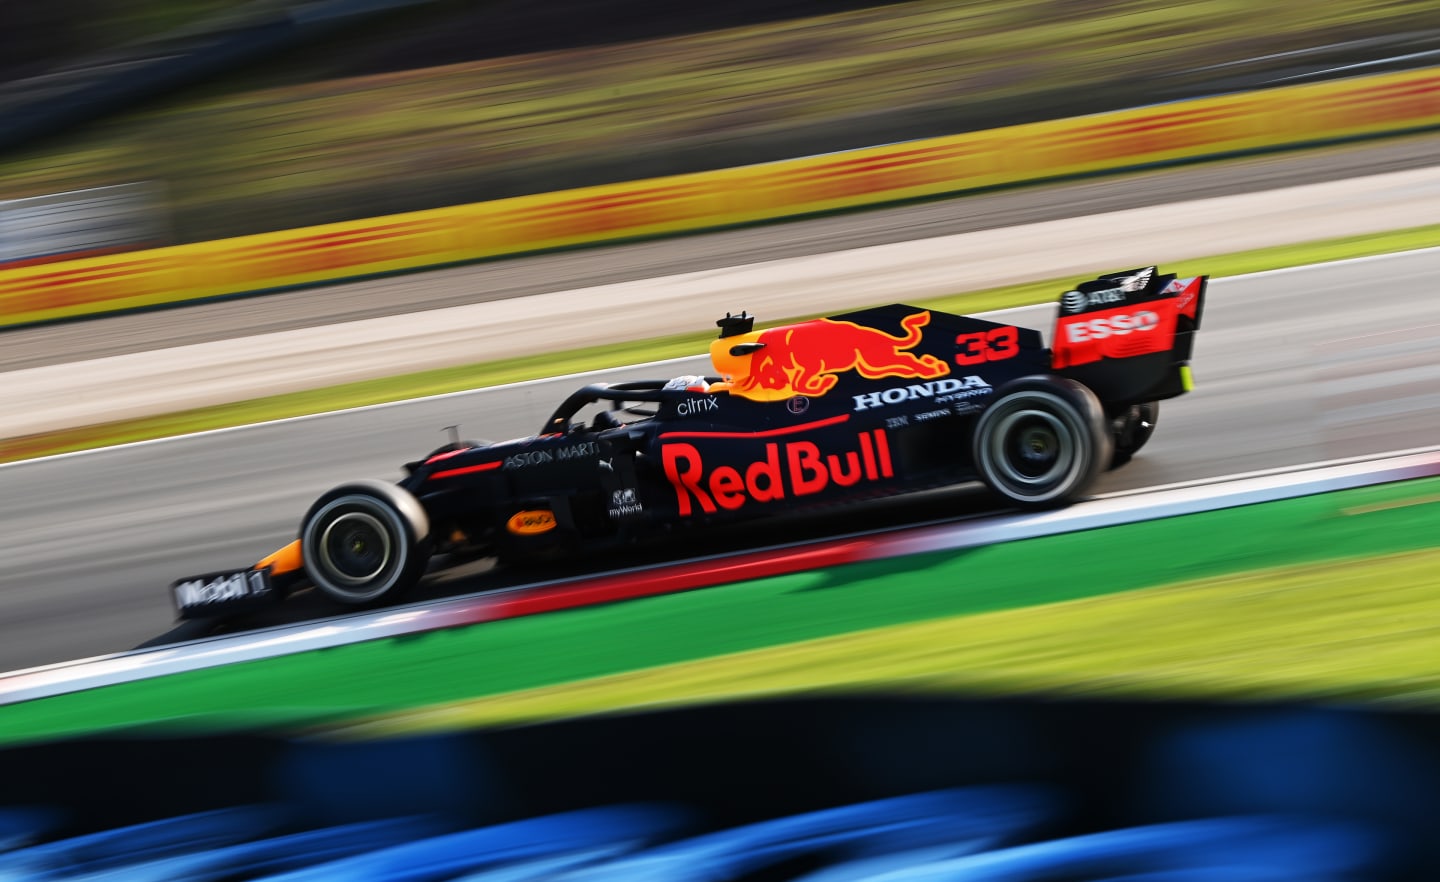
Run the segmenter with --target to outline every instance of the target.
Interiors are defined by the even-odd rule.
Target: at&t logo
[[[1065,293],[1062,298],[1062,307],[1066,313],[1078,313],[1092,307],[1124,302],[1126,299],[1124,290],[1120,288],[1115,288],[1087,293],[1074,290]]]

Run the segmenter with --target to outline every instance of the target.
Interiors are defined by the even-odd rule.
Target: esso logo
[[[1134,332],[1146,332],[1155,329],[1161,320],[1157,313],[1149,310],[1143,310],[1132,314],[1122,313],[1080,321],[1069,322],[1065,325],[1068,342],[1075,343],[1106,339],[1112,336],[1121,336]]]

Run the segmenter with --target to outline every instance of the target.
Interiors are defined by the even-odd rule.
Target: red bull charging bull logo
[[[921,311],[902,318],[904,333],[898,336],[850,322],[824,318],[741,335],[723,337],[711,344],[712,363],[726,381],[713,389],[760,401],[783,400],[799,394],[812,397],[824,395],[838,383],[838,374],[854,371],[869,379],[892,378],[934,379],[950,374],[949,365],[932,355],[916,355],[908,351],[920,343],[923,329],[930,321],[930,312]]]

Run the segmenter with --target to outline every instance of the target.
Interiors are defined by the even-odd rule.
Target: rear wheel
[[[337,602],[349,606],[370,606],[392,601],[411,589],[423,573],[428,557],[428,520],[422,506],[411,494],[395,485],[368,481],[344,485],[327,492],[312,505],[301,524],[301,546],[306,574],[315,587]]]
[[[1113,469],[1126,464],[1142,448],[1152,435],[1158,420],[1159,407],[1158,400],[1129,406],[1114,422],[1114,453],[1109,467]]]
[[[981,478],[992,490],[1008,501],[1025,508],[1044,508],[1068,504],[1083,495],[1111,460],[1113,443],[1103,409],[1093,392],[1076,381],[1046,377],[1025,378],[1002,388],[998,399],[977,420],[973,442],[974,458]]]

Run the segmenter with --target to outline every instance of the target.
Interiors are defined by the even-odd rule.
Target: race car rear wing
[[[1169,398],[1190,390],[1188,363],[1192,354],[1194,332],[1199,328],[1209,276],[1179,278],[1174,274],[1162,274],[1153,266],[1099,276],[1062,295],[1051,350],[1052,369],[1088,385],[1108,407]]]

